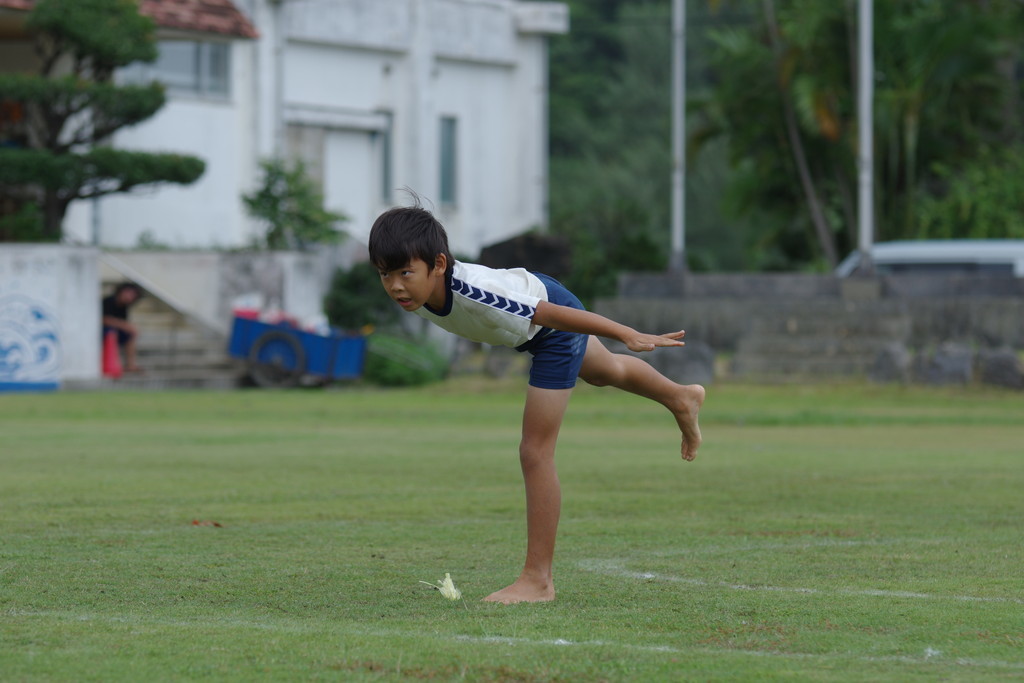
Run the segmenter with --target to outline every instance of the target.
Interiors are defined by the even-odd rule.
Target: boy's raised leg
[[[687,461],[693,460],[701,443],[701,435],[698,423],[698,414],[705,397],[705,389],[700,385],[680,385],[666,378],[642,359],[624,354],[613,354],[595,337],[590,337],[580,376],[584,381],[596,386],[613,386],[659,402],[671,411],[675,417],[682,436],[681,455]]]
[[[520,576],[513,584],[488,596],[483,600],[505,604],[549,601],[555,598],[552,567],[557,529],[560,514],[561,494],[554,458],[557,438],[572,389],[554,390],[528,386],[526,404],[524,409],[522,439],[520,446],[520,458],[526,492],[527,524],[527,552],[524,567]]]

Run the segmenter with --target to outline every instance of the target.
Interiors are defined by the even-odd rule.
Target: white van
[[[988,239],[982,240],[913,240],[876,243],[871,248],[871,256],[876,272],[880,274],[970,274],[1024,277],[1024,239]],[[859,251],[854,251],[836,267],[836,275],[846,277],[857,273],[861,260]]]

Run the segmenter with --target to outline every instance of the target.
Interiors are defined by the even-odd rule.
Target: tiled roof
[[[246,38],[257,38],[258,34],[255,28],[245,15],[233,4],[232,0],[140,0],[140,12],[153,18],[159,27]],[[19,10],[30,10],[34,4],[34,0],[0,0],[0,8]]]
[[[141,0],[140,7],[141,12],[153,18],[162,27],[249,38],[257,38],[258,34],[254,26],[235,6],[231,0]]]

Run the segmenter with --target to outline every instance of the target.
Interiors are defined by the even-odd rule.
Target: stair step
[[[207,373],[214,374],[218,372],[240,374],[244,374],[245,366],[226,362],[214,363],[198,363],[182,362],[181,360],[156,357],[150,357],[140,356],[138,360],[140,366],[148,373],[166,373],[189,372],[194,374],[199,373]]]
[[[162,373],[141,373],[124,375],[116,380],[104,379],[102,387],[110,389],[133,390],[201,389],[230,389],[240,387],[242,378],[234,375],[226,375],[196,374],[188,375],[182,374],[174,375]]]
[[[238,386],[245,374],[244,364],[230,357],[227,352],[228,340],[224,335],[220,335],[194,322],[153,295],[149,295],[140,300],[132,309],[129,320],[140,330],[137,342],[137,361],[144,371],[140,373],[127,373],[115,380],[103,379],[104,386],[109,388],[151,390],[179,388],[232,388]]]
[[[138,340],[135,345],[139,352],[152,351],[156,353],[179,354],[192,354],[210,356],[227,356],[227,343],[221,339],[216,339],[204,341],[197,339],[179,339],[157,335],[150,331],[139,331]]]

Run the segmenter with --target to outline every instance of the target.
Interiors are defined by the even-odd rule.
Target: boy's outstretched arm
[[[595,313],[541,301],[538,305],[532,320],[535,324],[568,332],[574,332],[598,336],[620,341],[632,351],[637,352],[650,351],[657,347],[680,346],[686,345],[680,340],[685,334],[685,330],[659,335],[641,333],[627,326]]]

